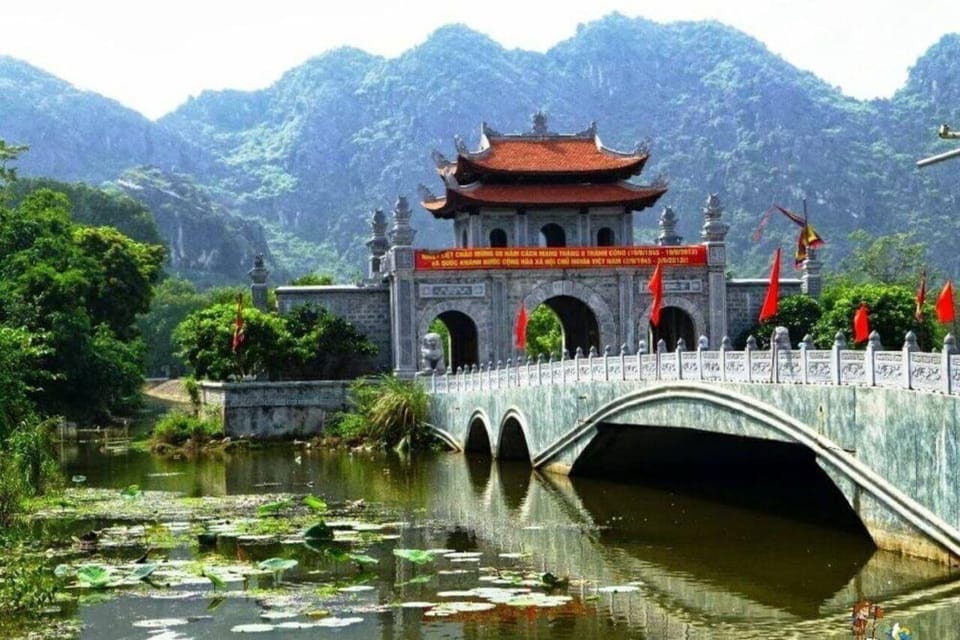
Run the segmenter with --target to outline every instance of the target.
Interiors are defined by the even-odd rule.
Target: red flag
[[[526,332],[528,317],[524,304],[522,304],[517,317],[515,328],[515,340],[517,348],[521,350],[525,349],[526,345]]]
[[[663,291],[663,281],[662,266],[658,263],[652,276],[648,284],[648,291],[653,295],[653,299],[650,317],[650,322],[654,327],[658,326],[660,319],[660,314],[662,305]]]
[[[774,260],[770,273],[768,289],[759,316],[759,322],[763,322],[775,316],[778,311],[779,287],[779,282],[781,255],[781,249],[778,247],[775,253]]]
[[[232,344],[232,348],[233,352],[237,352],[245,339],[243,314],[243,298],[242,294],[238,294],[237,299],[237,307]]]
[[[926,269],[924,266],[921,275],[920,283],[917,292],[916,297],[915,318],[918,323],[923,323],[924,317],[923,305],[925,304],[926,296],[926,282],[927,278]]]
[[[862,302],[860,306],[854,315],[853,321],[854,337],[854,342],[859,343],[868,340],[870,331],[869,328],[868,309],[865,303]]]
[[[955,309],[952,282],[948,280],[944,286],[938,298],[936,305],[936,310],[939,322],[944,324],[948,324],[955,321]]]

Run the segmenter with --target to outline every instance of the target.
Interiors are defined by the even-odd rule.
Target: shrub
[[[392,448],[405,440],[413,447],[424,447],[430,439],[425,423],[428,407],[428,397],[424,389],[414,382],[401,380],[391,375],[385,375],[372,382],[360,379],[352,385],[350,393],[354,411],[340,421],[340,428],[346,433],[354,434]]]
[[[183,446],[188,441],[198,445],[208,442],[212,439],[222,437],[223,433],[223,425],[219,419],[209,419],[176,411],[165,414],[158,422],[154,428],[151,440],[154,447],[161,444],[176,446]]]

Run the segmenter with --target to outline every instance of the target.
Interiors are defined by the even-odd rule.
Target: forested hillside
[[[435,148],[452,157],[454,134],[476,146],[481,120],[504,132],[527,130],[533,111],[546,110],[552,131],[580,131],[595,119],[605,145],[626,150],[649,137],[653,153],[641,182],[665,173],[672,189],[660,202],[673,207],[680,217],[680,233],[692,242],[698,238],[702,204],[708,192],[718,192],[727,209],[733,271],[739,275],[761,275],[775,242],[793,243],[794,229],[774,222],[760,244],[749,239],[761,213],[774,201],[797,208],[806,195],[812,221],[829,243],[823,255],[829,266],[847,251],[846,234],[861,227],[875,234],[911,230],[928,243],[931,256],[948,273],[960,276],[960,256],[951,241],[960,230],[960,160],[917,171],[915,160],[951,147],[934,136],[940,122],[960,123],[960,35],[947,35],[916,63],[905,86],[890,100],[858,101],[789,64],[743,33],[716,23],[658,23],[613,15],[581,27],[575,35],[543,54],[507,49],[464,26],[448,26],[397,58],[385,59],[353,49],[331,50],[290,71],[265,90],[205,92],[153,124],[111,102],[83,93],[81,98],[110,105],[73,111],[57,96],[77,94],[47,78],[28,104],[8,90],[0,101],[0,139],[32,145],[20,166],[23,173],[96,181],[115,178],[130,166],[148,164],[189,175],[208,191],[217,208],[262,221],[276,262],[294,274],[362,266],[370,209],[390,206],[399,192],[415,198],[418,182],[442,192],[429,153]],[[113,140],[154,140],[114,155],[106,154],[103,133],[79,126],[93,112],[110,118]],[[413,220],[423,244],[439,247],[449,242],[449,231],[418,209]],[[637,236],[644,241],[655,237],[657,210],[638,215]],[[74,148],[93,148],[94,163],[61,151],[67,130]],[[9,64],[0,65],[0,87],[11,82]],[[47,104],[57,105],[55,118],[46,116]]]

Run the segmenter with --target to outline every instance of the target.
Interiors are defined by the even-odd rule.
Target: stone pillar
[[[377,279],[380,275],[383,268],[383,260],[389,245],[386,235],[387,226],[385,216],[383,210],[379,208],[374,211],[371,220],[371,238],[366,242],[370,255],[368,259],[368,278],[372,280]]]
[[[802,266],[801,287],[801,291],[805,294],[815,299],[819,298],[822,292],[822,278],[821,273],[822,263],[817,256],[818,250],[813,248],[807,247],[807,257]]]
[[[683,238],[676,234],[677,217],[672,208],[666,207],[662,212],[659,219],[659,234],[657,238],[657,244],[660,246],[676,246],[682,244]]]
[[[707,284],[709,291],[708,335],[711,343],[719,344],[727,332],[726,289],[726,266],[725,237],[729,227],[721,221],[722,209],[718,194],[710,194],[703,209],[704,221],[701,232],[701,239],[707,250]]]
[[[625,346],[629,345],[628,349],[635,344],[636,337],[635,333],[637,322],[635,315],[633,272],[619,272],[618,277],[619,299],[619,319],[620,334],[617,339]]]
[[[251,294],[254,307],[263,312],[268,312],[267,291],[267,279],[270,271],[265,267],[263,254],[256,254],[253,267],[248,273],[251,280]]]
[[[593,244],[591,235],[589,211],[588,209],[581,209],[578,218],[578,237],[575,243],[576,246],[592,246]]]
[[[487,246],[485,240],[482,235],[481,215],[469,214],[467,219],[468,239],[468,247],[473,248]]]
[[[390,258],[389,262],[391,279],[390,301],[391,309],[391,331],[393,339],[393,364],[395,374],[400,377],[409,378],[414,376],[418,368],[418,339],[416,333],[416,308],[414,274],[414,254],[412,245],[416,232],[410,225],[412,212],[405,197],[399,196],[393,211],[393,223],[389,233],[390,248],[389,253]]]

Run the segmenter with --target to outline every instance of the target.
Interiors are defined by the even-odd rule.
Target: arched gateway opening
[[[660,339],[664,340],[668,352],[676,349],[678,339],[683,338],[687,350],[695,350],[697,345],[693,320],[687,312],[677,307],[669,306],[662,308],[658,327],[650,326],[650,349],[654,350]]]
[[[561,333],[560,350],[565,349],[571,358],[579,347],[583,352],[585,356],[592,346],[599,352],[601,348],[599,326],[596,316],[587,304],[575,297],[562,295],[549,298],[542,303],[553,314],[546,314],[544,326],[546,330],[554,330],[558,323]],[[528,344],[531,340],[531,328],[528,323],[527,336]]]
[[[471,318],[461,311],[451,310],[440,313],[430,325],[429,331],[440,334],[443,343],[445,360],[448,367],[452,367],[455,372],[461,367],[466,368],[479,363],[478,350],[478,332],[475,324]]]

